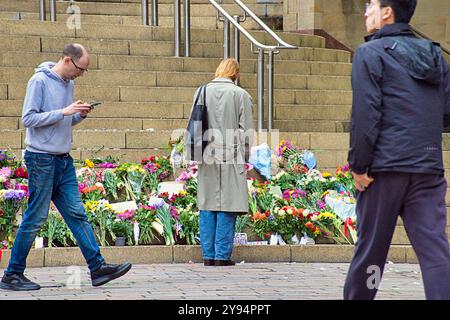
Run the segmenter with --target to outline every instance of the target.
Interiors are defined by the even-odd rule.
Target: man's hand
[[[363,192],[365,191],[374,180],[374,179],[368,176],[367,173],[363,174],[357,174],[353,172],[352,171],[353,179],[354,177],[356,187],[358,191]]]
[[[90,105],[80,100],[78,100],[62,110],[62,115],[67,116],[72,115],[76,113],[80,113],[84,118],[91,110]]]

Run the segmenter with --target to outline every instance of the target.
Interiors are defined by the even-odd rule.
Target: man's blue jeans
[[[200,238],[202,250],[202,255],[204,260],[230,260],[232,254],[235,228],[235,226],[237,215],[233,213],[224,212],[200,211]]]
[[[26,151],[24,158],[27,166],[29,177],[29,191],[30,195],[27,208],[15,239],[9,264],[6,273],[23,273],[26,267],[26,259],[37,233],[47,219],[51,200],[52,200],[73,234],[91,271],[95,270],[100,267],[104,260],[100,253],[93,230],[88,221],[83,204],[80,198],[73,160],[70,155],[62,156],[34,153]]]

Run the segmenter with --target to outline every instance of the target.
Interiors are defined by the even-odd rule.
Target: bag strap
[[[200,87],[196,97],[195,99],[194,106],[197,105],[199,98],[202,93],[202,88],[207,86],[204,85]],[[206,90],[206,89],[207,88],[203,89]]]

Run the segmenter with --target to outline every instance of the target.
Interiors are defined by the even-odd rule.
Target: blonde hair
[[[215,75],[216,78],[220,77],[225,78],[229,78],[234,81],[235,81],[239,72],[239,63],[233,58],[229,58],[222,61],[221,62],[216,70]]]

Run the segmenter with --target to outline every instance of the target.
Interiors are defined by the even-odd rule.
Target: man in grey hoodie
[[[26,142],[27,146],[24,157],[29,176],[29,197],[28,206],[14,243],[9,264],[0,283],[0,288],[7,290],[25,291],[30,290],[39,290],[40,286],[26,278],[23,273],[26,267],[26,260],[37,233],[47,218],[51,200],[55,204],[76,239],[89,267],[93,286],[100,286],[127,273],[132,264],[126,263],[120,265],[106,264],[95,239],[94,231],[88,221],[78,190],[78,185],[73,160],[69,153],[72,147],[72,127],[86,118],[91,109],[90,105],[79,100],[73,103],[74,79],[85,74],[89,63],[89,55],[85,48],[78,44],[68,44],[64,49],[60,59],[56,64],[51,62],[42,63],[28,82],[23,108],[22,122],[26,130]]]

